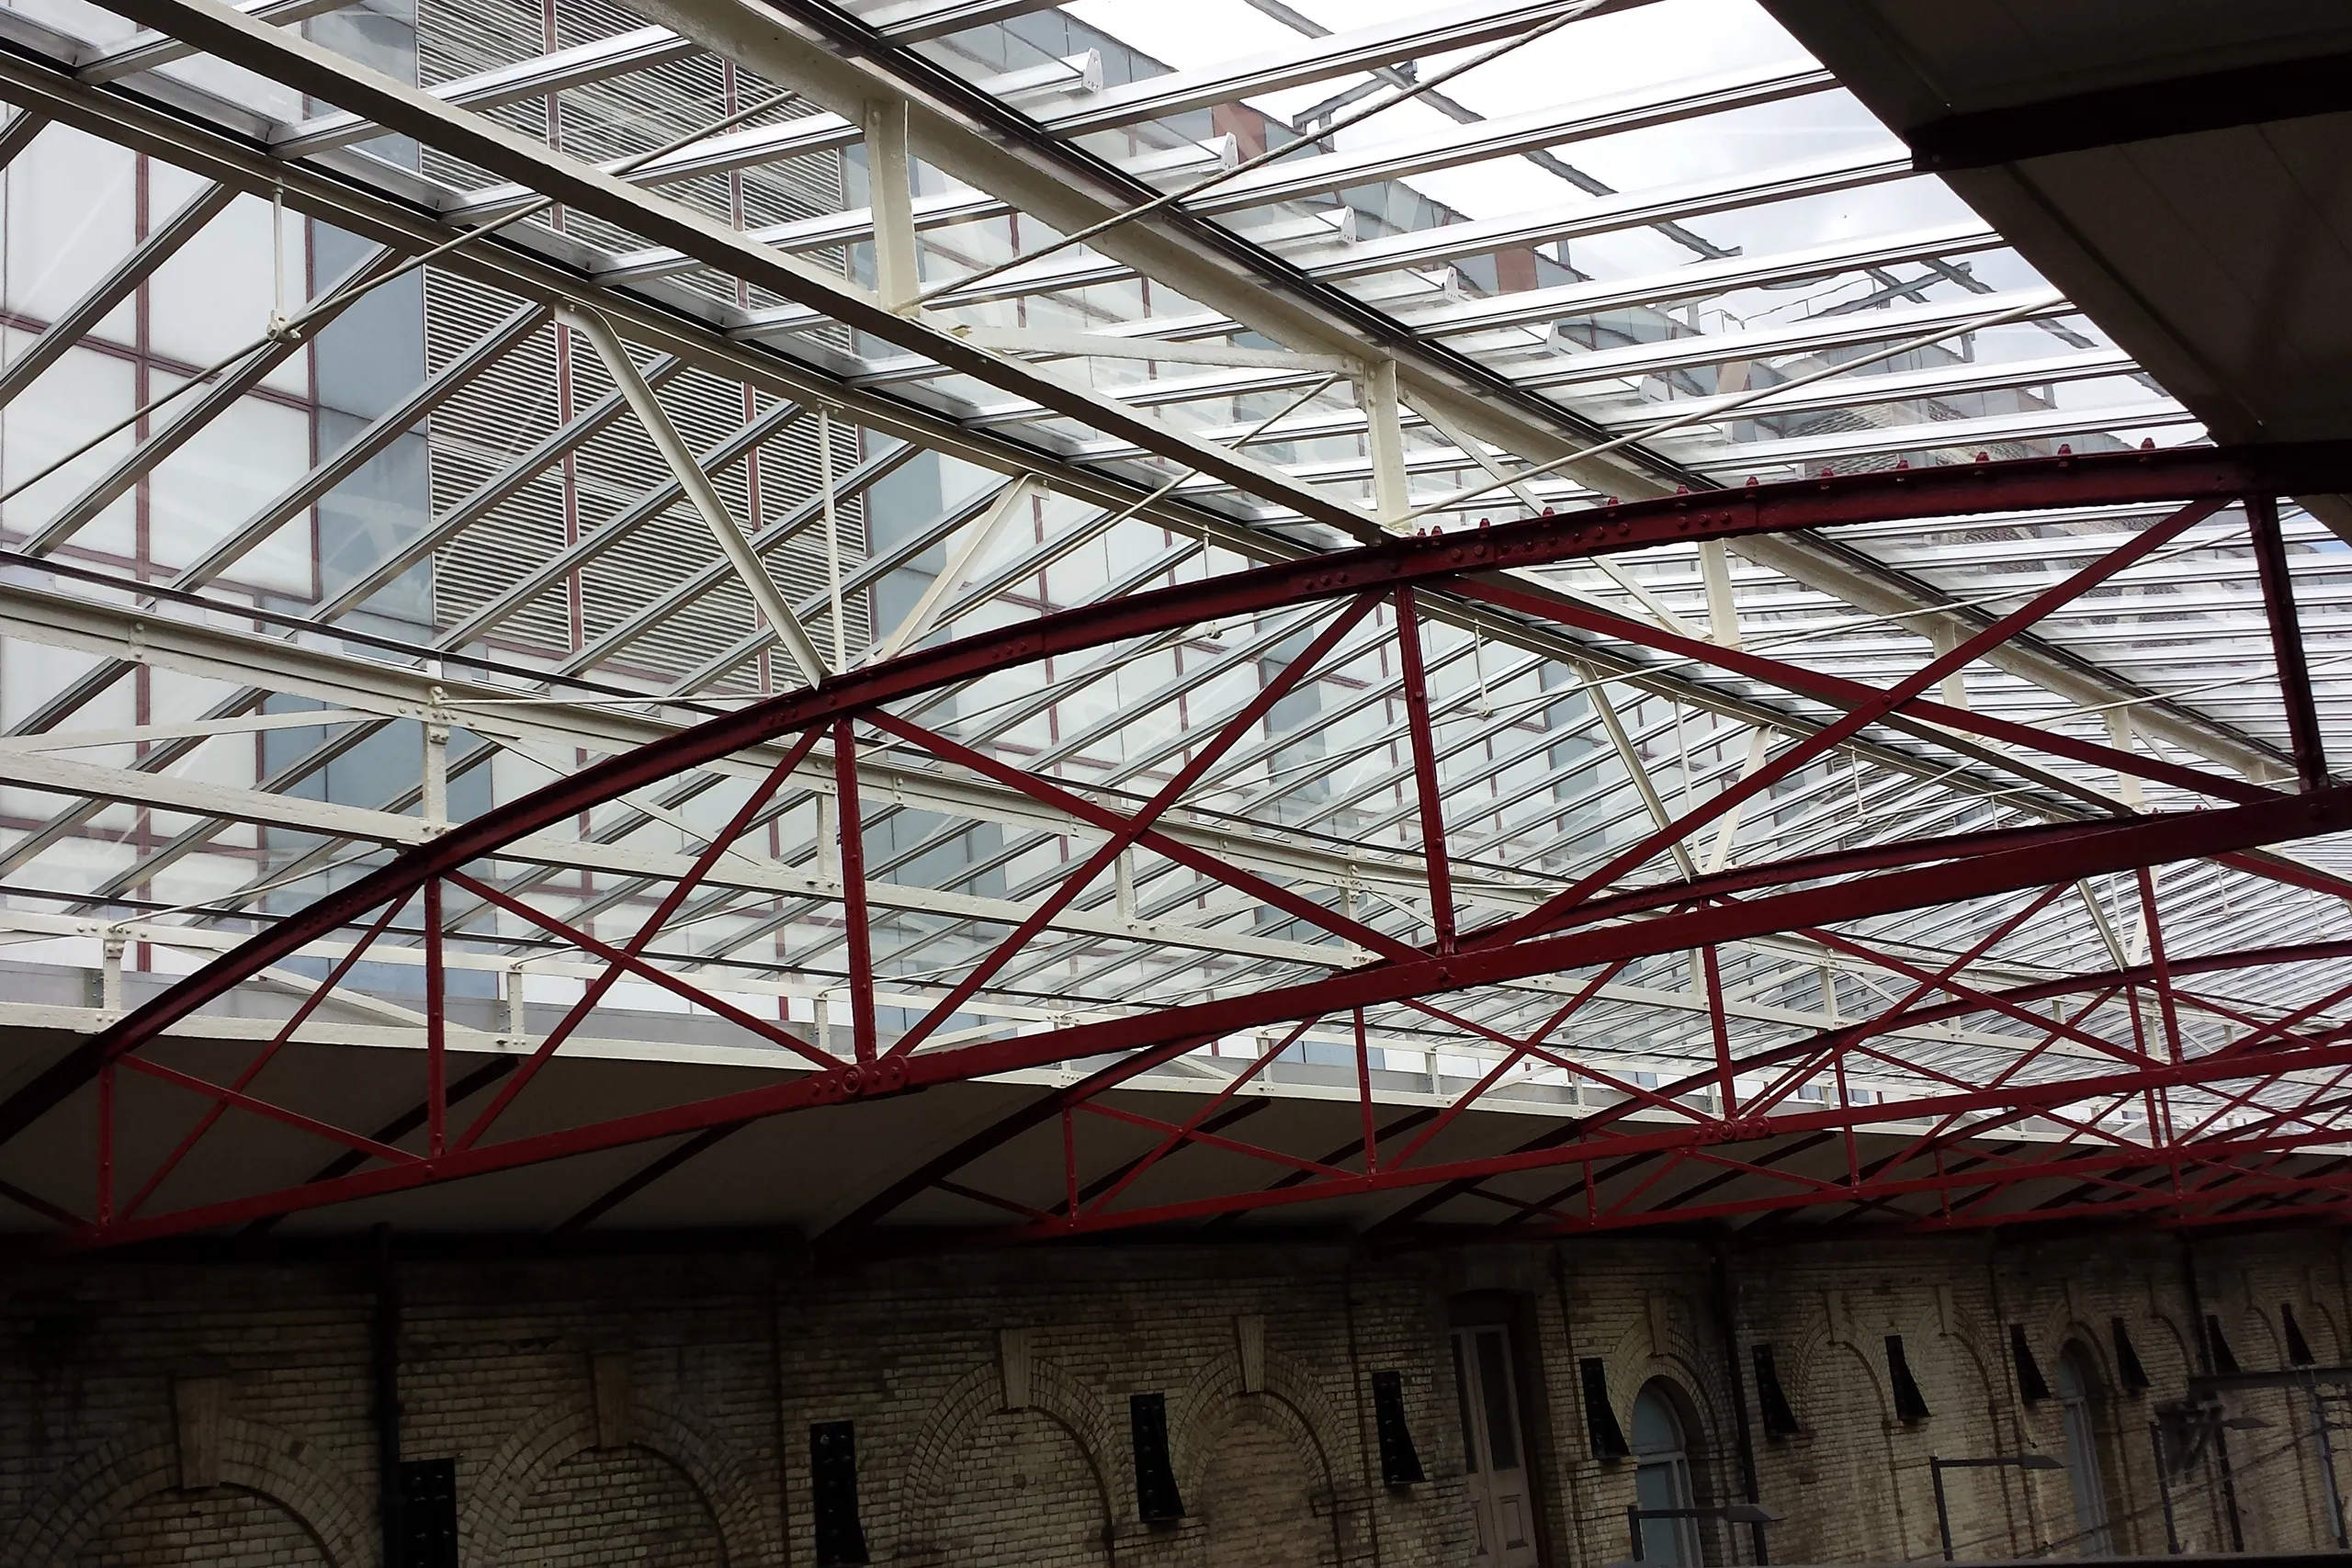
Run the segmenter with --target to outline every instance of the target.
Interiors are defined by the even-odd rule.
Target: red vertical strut
[[[843,888],[843,918],[850,965],[849,980],[856,1060],[869,1063],[876,1055],[875,986],[865,872],[862,828],[853,724],[844,718],[833,726],[834,765],[837,791],[837,829],[840,869]]]
[[[1413,592],[1402,588],[1394,595],[1398,619],[1401,683],[1405,702],[1438,953],[1451,953],[1455,948],[1455,917],[1436,754],[1429,714],[1422,650]]]
[[[110,1062],[102,1067],[97,1076],[96,1223],[102,1227],[112,1222],[114,1207],[114,1177],[117,1068]]]
[[[446,1148],[447,1085],[445,1007],[446,992],[442,912],[444,882],[439,877],[427,880],[423,890],[427,1044],[426,1069],[427,1155],[437,1158]]]

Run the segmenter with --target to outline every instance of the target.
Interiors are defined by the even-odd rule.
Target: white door
[[[1537,1562],[1534,1512],[1517,1397],[1512,1352],[1508,1331],[1498,1325],[1454,1329],[1452,1337],[1469,1493],[1476,1520],[1476,1562],[1483,1568],[1532,1568]]]

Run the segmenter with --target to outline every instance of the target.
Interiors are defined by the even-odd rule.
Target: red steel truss
[[[1387,1226],[1468,1201],[1517,1231],[1580,1231],[1802,1212],[1946,1228],[2151,1213],[2182,1224],[2352,1209],[2352,1029],[2321,1021],[2352,983],[2268,1019],[2198,988],[2211,977],[2345,962],[2352,942],[2170,954],[2149,866],[2203,858],[2297,888],[2352,899],[2352,885],[2264,850],[2352,829],[2352,788],[2332,782],[2308,692],[2273,498],[2352,487],[2352,447],[2330,445],[2120,454],[1866,474],[1667,499],[1383,544],[1122,598],[912,653],[766,701],[599,764],[449,829],[250,940],[80,1044],[0,1104],[0,1145],[62,1116],[88,1122],[96,1173],[91,1213],[10,1191],[53,1221],[60,1245],[110,1245],[217,1229],[623,1146],[685,1137],[569,1223],[593,1219],[752,1122],[1065,1062],[1106,1063],[908,1173],[835,1227],[860,1236],[928,1190],[979,1200],[1012,1217],[1001,1235],[1035,1239],[1375,1198]],[[1839,710],[1838,716],[1515,919],[1461,927],[1419,647],[1421,604],[1464,599],[1711,665]],[[2172,503],[2173,513],[1885,690],[1616,617],[1502,570],[1689,541],[1892,520],[2121,503]],[[2299,778],[2294,788],[2263,785],[1946,705],[1928,697],[1947,676],[2235,503],[2250,517]],[[1162,830],[1160,819],[1368,616],[1391,607],[1434,940],[1419,946]],[[1139,809],[1116,807],[908,718],[892,705],[986,671],[1205,623],[1322,601],[1338,613]],[[857,752],[876,736],[1014,790],[1102,837],[1034,912],[892,1039],[879,1030],[861,849]],[[1372,955],[1330,977],[975,1043],[942,1039],[943,1027],[1131,847],[1143,847]],[[2188,791],[2207,805],[1894,843],[1629,885],[1677,845],[1873,724],[1919,724]],[[657,958],[656,939],[821,742],[837,784],[852,1048],[845,1057],[716,994]],[[646,786],[740,753],[766,766],[761,784],[625,940],[603,939],[501,885],[492,864],[507,846]],[[550,1129],[509,1130],[544,1069],[623,978],[663,987],[783,1053],[771,1080],[741,1091]],[[422,922],[428,1023],[413,1116],[360,1130],[254,1091],[257,1078],[402,916]],[[503,911],[605,966],[531,1053],[451,1079],[442,1015],[451,906]],[[1743,1050],[1725,1016],[1720,947],[1772,936],[1866,956],[1911,987],[1884,1010],[1805,1039]],[[1641,957],[1696,953],[1712,1010],[1713,1063],[1679,1081],[1646,1085],[1577,1051],[1565,1032],[1604,985]],[[1969,966],[2082,878],[2140,872],[2146,962],[2002,989],[1970,982]],[[1312,1025],[1352,1026],[1360,1134],[1308,1153],[1242,1135],[1265,1105],[1244,1090]],[[216,1082],[151,1050],[201,1010],[325,940],[350,947],[239,1072]],[[314,1137],[339,1156],[308,1182],[172,1210],[152,1205],[191,1151],[235,1118],[266,1118]],[[1365,1044],[1364,1010],[1399,1006],[1502,1048],[1500,1064],[1438,1106],[1381,1105]],[[1521,1062],[1546,1065],[1614,1097],[1514,1146],[1462,1157],[1441,1144]],[[1250,1030],[1269,1043],[1253,1063],[1176,1122],[1114,1092],[1177,1055]],[[147,1169],[117,1169],[117,1086],[126,1073],[163,1081],[204,1102],[194,1126]],[[2003,911],[1970,950],[1931,965],[1850,933],[1856,921],[1968,900]],[[1991,1082],[1962,1081],[1906,1043],[1923,1027],[1974,1017],[2024,1026],[2012,1060]],[[1560,1008],[1523,1038],[1478,1023],[1449,1003],[1463,992],[1545,976],[1587,976]],[[1012,1141],[1058,1127],[1059,1196],[992,1194],[968,1170]],[[1242,1175],[1199,1197],[1142,1201],[1146,1178],[1212,1152]],[[1897,1101],[1851,1093],[1848,1075],[1888,1067],[1918,1088]],[[2221,1048],[2184,1049],[2184,1016],[2228,1031]],[[1114,1126],[1147,1152],[1100,1158],[1090,1135]]]

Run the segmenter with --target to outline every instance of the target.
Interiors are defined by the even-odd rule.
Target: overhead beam
[[[1924,123],[1904,133],[1917,168],[1926,173],[1972,169],[2160,139],[2258,125],[2352,110],[2352,51],[2170,77],[1958,114]]]
[[[1404,15],[1340,33],[1290,41],[1268,51],[1121,84],[1079,98],[1046,118],[1045,123],[1058,136],[1074,137],[1170,116],[1494,41],[1539,25],[1569,7],[1570,0],[1470,0],[1430,11]],[[1623,10],[1645,0],[1610,0],[1596,10]]]
[[[748,0],[638,0],[634,8],[850,118],[866,104],[892,96],[908,102],[910,142],[923,162],[976,188],[988,190],[1061,234],[1087,230],[1159,194],[905,51],[874,47],[859,21],[830,5],[789,0],[773,7]],[[1488,369],[1435,345],[1419,345],[1395,321],[1214,226],[1170,209],[1099,233],[1089,247],[1290,348],[1352,359],[1397,353],[1402,390],[1420,401],[1440,399],[1449,417],[1495,444],[1548,460],[1566,455],[1592,434],[1574,414],[1518,394]],[[1488,2],[1411,23],[1414,36],[1476,17],[1483,39],[1520,30],[1563,8],[1557,5]],[[1634,459],[1615,458],[1589,465],[1597,487],[1632,495],[1669,491],[1673,483]],[[778,11],[811,18],[795,26],[779,20]]]

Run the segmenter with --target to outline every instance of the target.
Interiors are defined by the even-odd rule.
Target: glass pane
[[[1635,1401],[1633,1412],[1631,1443],[1634,1452],[1641,1455],[1660,1454],[1679,1451],[1684,1447],[1679,1423],[1666,1399],[1655,1387],[1645,1388]]]
[[[1467,1371],[1462,1351],[1462,1337],[1457,1335],[1452,1340],[1459,1413],[1462,1428],[1465,1472],[1474,1474],[1479,1472],[1478,1448],[1471,1411],[1471,1402]]]
[[[1691,1506],[1685,1466],[1679,1458],[1638,1464],[1635,1474],[1636,1503],[1643,1510],[1680,1510]],[[1645,1563],[1650,1568],[1675,1568],[1692,1560],[1687,1545],[1691,1540],[1690,1521],[1673,1517],[1651,1517],[1641,1520]]]
[[[1503,1337],[1499,1331],[1487,1331],[1477,1335],[1479,1378],[1487,1417],[1492,1467],[1499,1471],[1518,1468],[1517,1438],[1510,1403],[1508,1364]]]

